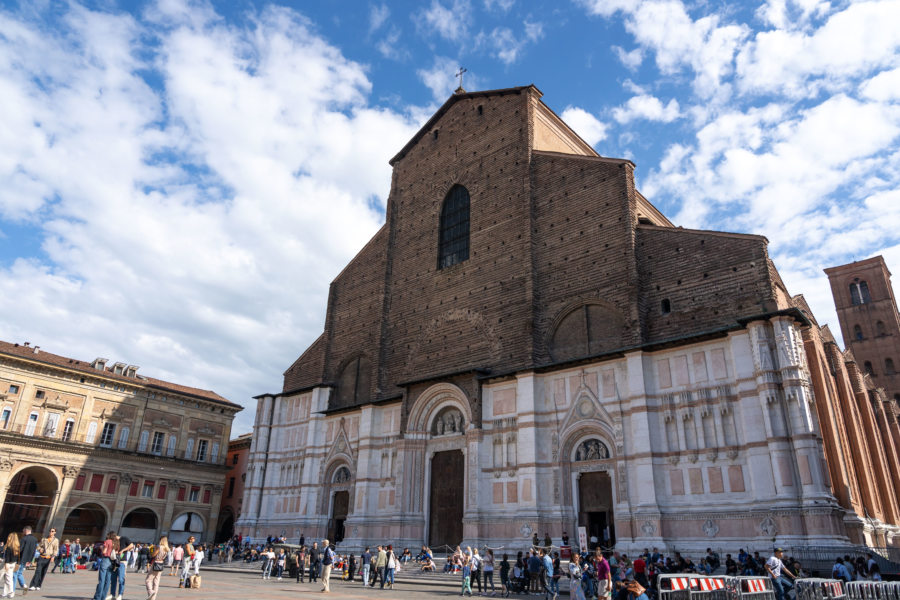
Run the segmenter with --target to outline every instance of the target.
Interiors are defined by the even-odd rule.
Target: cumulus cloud
[[[614,108],[612,112],[614,119],[620,123],[625,124],[637,119],[667,123],[672,122],[680,116],[680,111],[678,101],[672,98],[665,106],[659,99],[652,95],[642,94],[629,99],[624,106]]]
[[[602,122],[593,115],[582,108],[569,106],[562,112],[561,117],[581,138],[590,145],[594,146],[607,137],[607,125]]]
[[[369,21],[369,29],[370,33],[374,32],[381,28],[387,21],[390,15],[390,9],[385,3],[380,5],[373,5],[370,10]]]
[[[468,31],[468,27],[472,17],[472,8],[469,0],[453,0],[451,5],[445,5],[438,0],[432,0],[430,6],[422,9],[415,14],[414,19],[417,25],[424,34],[428,35],[435,33],[446,40],[459,41]]]
[[[621,46],[612,46],[612,49],[621,63],[627,68],[632,71],[638,68],[643,61],[643,52],[639,47],[631,51],[625,51]]]
[[[0,216],[40,224],[43,258],[19,259],[0,267],[0,279],[15,283],[18,293],[0,295],[0,325],[10,339],[46,340],[46,350],[88,359],[101,355],[143,365],[147,374],[216,390],[233,401],[247,402],[251,395],[279,388],[281,371],[320,333],[327,283],[380,225],[390,180],[389,157],[413,135],[416,125],[409,116],[370,106],[366,71],[316,34],[308,21],[293,10],[271,7],[253,15],[246,28],[226,25],[212,10],[172,2],[154,6],[148,22],[139,23],[127,15],[96,12],[71,3],[63,14],[0,14],[0,91],[8,126],[0,129]],[[253,414],[243,414],[236,431],[249,429]]]

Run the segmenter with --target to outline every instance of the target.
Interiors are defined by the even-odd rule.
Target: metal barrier
[[[844,584],[841,580],[818,578],[804,578],[795,580],[796,600],[848,600],[847,590],[845,590]],[[860,598],[857,600],[864,600]]]
[[[658,582],[659,590],[659,600],[737,600],[734,595],[734,588],[728,586],[728,578],[721,576],[711,576],[692,574],[676,574],[674,575],[661,575]],[[773,600],[771,599],[759,599],[763,600]]]
[[[737,596],[741,600],[775,600],[775,593],[772,581],[769,577],[739,576],[741,577],[731,577],[733,587]]]
[[[888,591],[887,587],[882,585],[878,582],[870,581],[853,581],[846,584],[847,595],[850,600],[885,600],[888,596]]]

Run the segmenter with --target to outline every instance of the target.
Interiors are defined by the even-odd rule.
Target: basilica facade
[[[896,406],[870,390],[872,384],[813,317],[801,296],[790,296],[769,258],[765,237],[677,228],[635,188],[633,162],[600,156],[543,103],[538,88],[527,86],[471,93],[459,89],[392,160],[393,174],[385,224],[331,284],[323,334],[285,371],[281,392],[259,395],[242,511],[234,530],[247,536],[328,537],[351,549],[388,541],[396,546],[523,545],[536,533],[558,538],[585,526],[588,535],[623,550],[650,547],[688,549],[850,544],[891,545],[897,532],[900,479],[890,475],[900,464],[890,428],[897,425]]]

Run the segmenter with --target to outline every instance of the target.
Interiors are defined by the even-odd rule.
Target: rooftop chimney
[[[40,351],[40,346],[35,346],[33,350],[34,354],[38,354]]]

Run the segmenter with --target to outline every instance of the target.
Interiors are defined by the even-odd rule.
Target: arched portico
[[[61,532],[57,537],[63,540],[67,538],[80,538],[83,545],[96,541],[102,541],[105,536],[110,517],[108,510],[101,504],[88,502],[78,505],[69,512]]]
[[[11,531],[20,531],[23,526],[30,525],[36,534],[42,534],[51,520],[61,482],[57,473],[50,469],[39,465],[31,465],[21,468],[12,474],[0,516],[0,528],[4,537]]]

